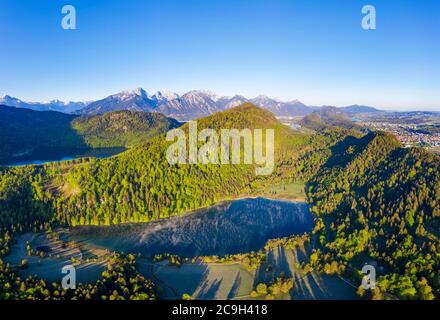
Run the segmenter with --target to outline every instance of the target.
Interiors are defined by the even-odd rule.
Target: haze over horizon
[[[220,95],[231,96],[238,94],[249,98],[264,95],[284,101],[298,100],[310,106],[332,105],[336,106],[365,105],[384,110],[413,110],[440,111],[440,59],[440,43],[438,39],[440,3],[434,0],[422,1],[410,0],[395,4],[381,0],[367,1],[280,0],[270,1],[215,1],[179,0],[149,1],[134,0],[129,2],[72,0],[67,3],[76,7],[77,30],[64,30],[60,26],[64,1],[26,1],[26,10],[22,10],[23,4],[12,0],[3,0],[0,4],[0,42],[6,50],[0,50],[0,68],[5,76],[0,78],[0,95],[9,95],[23,100],[40,102],[49,100],[84,101],[98,100],[131,88],[140,87],[151,93],[167,88],[179,94],[194,90],[208,90]],[[362,7],[367,4],[375,5],[377,12],[377,30],[366,31],[361,28]]]

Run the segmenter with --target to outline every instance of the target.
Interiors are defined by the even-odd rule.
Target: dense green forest
[[[294,132],[287,127],[279,123],[271,113],[250,105],[217,114],[198,121],[199,130],[206,128],[275,128],[275,157],[277,165],[274,174],[269,178],[255,176],[254,165],[170,165],[165,158],[165,153],[169,144],[162,135],[142,145],[111,159],[91,160],[87,162],[75,165],[71,162],[48,165],[32,176],[34,188],[37,192],[39,201],[50,204],[53,208],[55,219],[62,223],[75,226],[80,225],[107,225],[128,222],[144,222],[211,205],[216,202],[252,192],[256,188],[278,181],[289,179],[293,181],[308,179],[324,159],[319,154],[325,154],[324,149],[343,137],[342,133],[334,133],[328,136],[320,135],[316,137]],[[186,124],[182,129],[187,130]]]
[[[108,113],[102,116],[80,117],[52,111],[42,112],[4,106],[0,106],[0,161],[31,152],[39,148],[72,148],[76,149],[118,147],[130,147],[140,144],[153,137],[180,125],[176,120],[166,117],[161,114],[129,111],[120,111]]]
[[[406,299],[431,299],[440,295],[440,245],[439,236],[440,200],[439,157],[420,148],[403,149],[395,137],[384,133],[371,133],[359,139],[350,137],[335,146],[332,155],[318,173],[309,181],[307,192],[311,209],[318,217],[314,231],[320,242],[320,250],[316,259],[321,268],[332,260],[360,270],[364,263],[375,263],[382,268],[373,298],[396,297]],[[361,295],[366,294],[360,289]]]
[[[79,117],[73,120],[71,124],[72,128],[83,138],[87,146],[95,148],[118,147],[132,147],[143,143],[147,140],[166,132],[181,125],[178,121],[158,113],[152,113],[132,111],[124,111],[126,110],[107,113],[100,116]]]
[[[275,130],[275,172],[269,176],[255,176],[254,165],[170,165],[164,158],[169,143],[160,135],[117,156],[107,159],[82,159],[36,166],[0,169],[0,225],[3,235],[0,241],[2,255],[7,253],[12,232],[26,230],[42,230],[54,225],[108,225],[129,222],[144,222],[171,216],[245,194],[257,193],[262,188],[281,182],[307,182],[306,192],[312,211],[316,216],[314,235],[318,240],[309,267],[324,272],[332,262],[348,267],[336,268],[338,273],[351,268],[360,269],[363,263],[373,260],[384,268],[380,276],[378,289],[374,293],[375,298],[397,297],[426,299],[440,296],[439,261],[439,170],[440,158],[421,149],[403,149],[393,136],[383,133],[362,133],[352,126],[339,127],[327,122],[321,116],[315,134],[292,130],[283,125],[270,113],[247,103],[239,107],[198,120],[199,131],[205,128],[270,128]],[[85,132],[101,132],[104,142],[111,130],[124,130],[124,120],[116,125],[109,125],[109,119],[119,118],[118,113],[98,119],[81,120],[73,125]],[[360,290],[359,295],[369,296]],[[182,130],[189,130],[186,124]]]

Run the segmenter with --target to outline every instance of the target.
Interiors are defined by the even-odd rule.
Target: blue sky
[[[8,94],[26,100],[93,100],[127,89],[140,86],[149,91],[168,89],[181,93],[194,89],[204,89],[227,95],[240,94],[250,97],[263,94],[285,100],[296,99],[311,105],[333,105],[366,104],[388,109],[423,109],[440,110],[440,0],[363,0],[129,0],[0,0],[0,94]],[[377,30],[364,31],[361,27],[361,8],[367,4],[375,5],[377,12]],[[74,5],[77,12],[77,30],[65,30],[61,28],[61,7],[66,4]]]

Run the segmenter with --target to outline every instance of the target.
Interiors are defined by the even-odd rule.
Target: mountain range
[[[272,112],[278,116],[303,116],[309,114],[315,110],[315,108],[307,106],[296,100],[288,102],[284,102],[264,96],[259,96],[253,99],[249,99],[243,96],[235,95],[231,97],[225,96],[219,96],[208,91],[190,91],[180,96],[172,92],[158,92],[151,95],[141,88],[139,88],[129,91],[125,91],[91,103],[86,107],[79,111],[83,114],[100,114],[105,112],[125,109],[152,112],[159,112],[171,117],[183,120],[188,120],[209,115],[219,111],[227,110],[235,107],[247,102],[250,102]]]
[[[169,91],[159,91],[153,94],[149,94],[142,87],[127,91],[123,91],[100,100],[89,102],[64,102],[57,100],[53,100],[45,103],[33,102],[25,102],[19,99],[6,95],[0,99],[0,104],[20,108],[25,108],[40,111],[57,111],[67,113],[86,115],[91,115],[102,114],[110,111],[127,110],[153,112],[158,112],[170,117],[185,121],[202,117],[221,111],[227,110],[248,102],[252,103],[274,113],[277,116],[305,116],[313,112],[321,109],[323,107],[308,106],[297,100],[287,101],[282,101],[263,95],[250,99],[240,95],[228,96],[220,96],[208,91],[196,90],[190,91],[182,95]],[[354,105],[345,107],[337,108],[349,114],[356,113],[361,113],[380,112],[376,108],[365,106]]]
[[[66,102],[58,100],[52,100],[48,102],[26,102],[14,97],[8,96],[10,95],[6,95],[0,98],[0,105],[4,105],[13,107],[20,108],[30,109],[36,111],[56,111],[66,113],[74,113],[81,109],[85,108],[88,104],[88,102],[72,102],[70,101]]]

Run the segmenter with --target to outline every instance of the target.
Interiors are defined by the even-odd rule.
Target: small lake
[[[105,158],[113,156],[126,150],[125,148],[121,147],[115,148],[107,148],[87,149],[65,148],[39,148],[31,151],[31,152],[3,161],[0,165],[10,166],[39,165],[52,162],[64,161],[87,157]]]
[[[82,243],[127,253],[139,253],[148,256],[160,253],[168,253],[191,257],[203,255],[221,255],[255,251],[261,249],[269,239],[278,238],[311,231],[313,219],[305,203],[255,198],[257,199],[245,199],[226,202],[185,215],[156,221],[148,223],[128,224],[106,227],[81,227],[73,228],[69,234],[68,239],[82,242]]]

